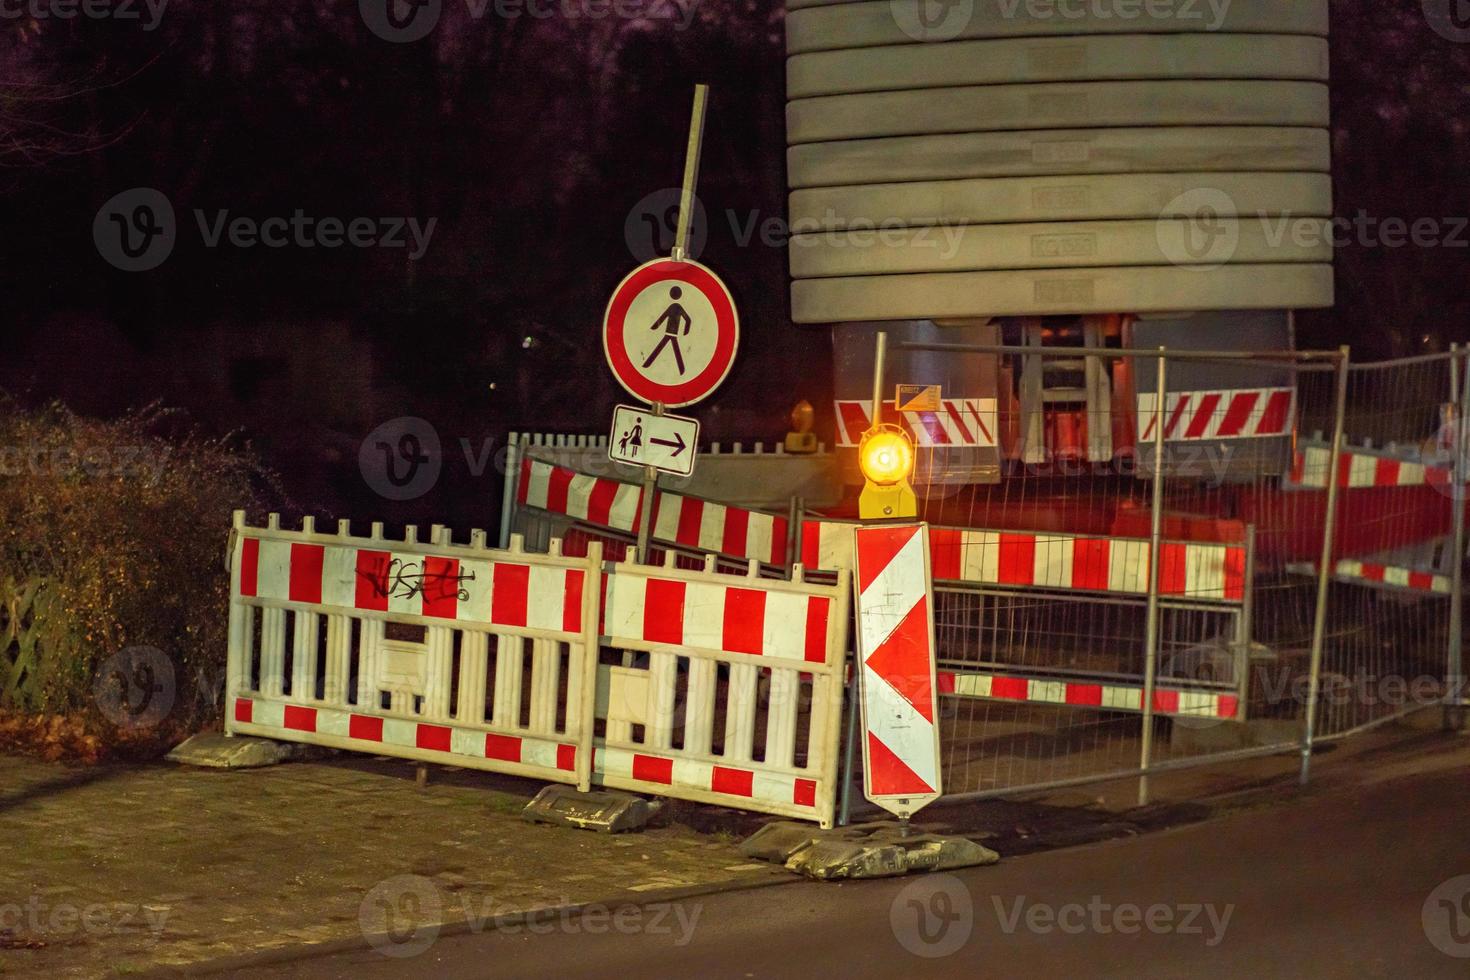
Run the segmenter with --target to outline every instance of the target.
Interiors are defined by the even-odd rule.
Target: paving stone
[[[81,769],[0,755],[0,835],[7,855],[0,865],[0,897],[56,908],[134,910],[133,925],[143,923],[144,906],[166,914],[161,928],[119,932],[117,911],[104,929],[38,930],[46,948],[5,953],[5,976],[94,977],[120,967],[136,973],[305,942],[361,938],[360,918],[376,899],[417,880],[435,891],[446,923],[488,903],[502,914],[561,904],[604,901],[637,886],[767,881],[787,874],[776,866],[743,867],[737,848],[679,826],[659,827],[632,839],[524,823],[515,812],[527,797],[503,791],[504,781],[468,773],[418,789],[411,768],[400,762],[369,763],[359,757],[245,771],[210,770],[170,765]]]

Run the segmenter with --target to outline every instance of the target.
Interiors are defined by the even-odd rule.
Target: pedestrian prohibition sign
[[[642,265],[627,276],[614,293],[604,316],[603,342],[606,358],[616,378],[629,393],[648,403],[676,408],[693,404],[707,398],[728,376],[738,347],[739,325],[735,304],[726,286],[711,270],[697,262],[659,258]]]

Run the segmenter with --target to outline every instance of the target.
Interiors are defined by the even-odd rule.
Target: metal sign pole
[[[658,470],[652,466],[646,466],[644,470],[644,477],[642,486],[636,555],[638,563],[647,565],[653,518],[654,500],[657,493]],[[651,413],[656,417],[662,417],[665,413],[665,404],[656,402]]]
[[[697,185],[701,160],[708,91],[708,85],[698,84],[695,88],[684,175],[681,191],[677,231],[672,257],[675,262],[683,262],[687,256],[689,234],[694,212],[695,189]]]

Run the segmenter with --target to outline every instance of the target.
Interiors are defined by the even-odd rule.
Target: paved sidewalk
[[[468,919],[473,927],[508,913],[686,888],[764,882],[790,875],[740,858],[733,838],[703,836],[677,825],[618,837],[526,824],[517,814],[537,785],[473,772],[432,769],[430,786],[417,788],[412,765],[390,760],[340,759],[235,773],[172,766],[75,768],[0,755],[0,976],[117,976],[295,945],[357,939],[393,928],[387,910],[434,914],[447,923]]]

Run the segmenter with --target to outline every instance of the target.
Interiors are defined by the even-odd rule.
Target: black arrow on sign
[[[674,450],[670,455],[675,458],[682,453],[687,445],[683,439],[682,434],[676,431],[673,435],[677,441],[670,441],[654,438],[649,439],[652,444],[668,447]]]

